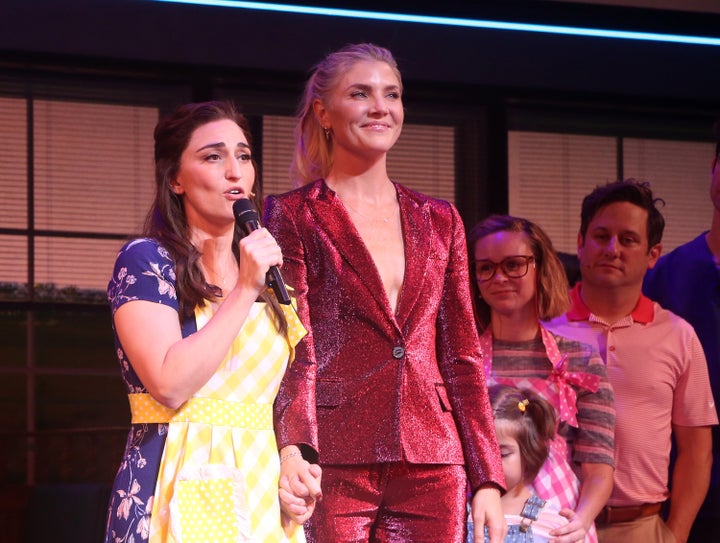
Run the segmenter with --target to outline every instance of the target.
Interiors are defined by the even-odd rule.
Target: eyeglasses
[[[507,257],[498,263],[492,261],[488,259],[475,260],[475,276],[478,281],[486,281],[492,279],[496,274],[499,266],[504,275],[509,278],[520,278],[525,276],[528,272],[531,261],[534,267],[535,256],[516,255]]]

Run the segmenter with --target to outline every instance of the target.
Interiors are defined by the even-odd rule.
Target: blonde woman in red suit
[[[276,433],[284,455],[318,450],[323,473],[323,498],[306,528],[311,542],[464,542],[466,491],[469,483],[476,526],[488,525],[492,543],[501,543],[506,529],[500,504],[504,478],[482,370],[470,296],[464,226],[453,205],[421,195],[389,180],[386,168],[387,153],[398,139],[403,124],[402,81],[391,52],[371,44],[357,44],[332,53],[316,67],[307,83],[296,132],[295,179],[305,186],[284,195],[268,198],[265,223],[283,249],[283,277],[296,290],[301,318],[311,332],[298,346],[295,362],[285,377],[276,405]],[[483,541],[480,529],[475,541]]]

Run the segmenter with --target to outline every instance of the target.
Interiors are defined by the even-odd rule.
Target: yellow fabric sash
[[[144,393],[128,394],[133,424],[141,423],[197,422],[202,423],[245,428],[273,430],[273,410],[271,404],[263,404],[232,402],[211,398],[191,398],[175,411],[157,402],[150,394]]]

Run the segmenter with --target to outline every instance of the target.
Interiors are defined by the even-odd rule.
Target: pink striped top
[[[703,351],[695,332],[687,322],[642,295],[632,314],[611,325],[594,316],[581,300],[579,283],[571,292],[572,306],[568,313],[546,324],[551,331],[594,345],[607,363],[607,373],[615,393],[616,422],[615,453],[617,464],[614,476],[614,488],[608,504],[614,506],[625,506],[659,502],[668,498],[668,471],[672,424],[684,426],[704,426],[718,424]]]

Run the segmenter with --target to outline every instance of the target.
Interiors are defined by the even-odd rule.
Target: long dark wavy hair
[[[247,120],[231,102],[219,101],[185,104],[168,116],[159,121],[154,130],[155,148],[155,173],[156,193],[154,202],[146,218],[143,235],[157,240],[169,251],[175,263],[175,267],[180,317],[182,321],[193,316],[195,307],[207,300],[215,301],[222,293],[218,287],[207,282],[199,264],[201,253],[190,241],[189,227],[182,197],[171,190],[171,184],[178,175],[182,155],[196,129],[206,124],[221,120],[231,120],[240,127],[252,149],[252,141]],[[287,322],[274,296],[263,293],[260,298],[271,305],[277,326],[284,335],[287,331]],[[255,194],[251,199],[261,213],[262,196],[260,192],[259,169],[253,159],[253,166],[256,173]],[[237,224],[234,231],[232,251],[239,263],[239,240],[244,234]]]

